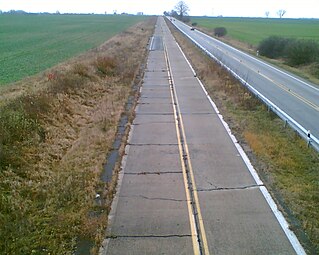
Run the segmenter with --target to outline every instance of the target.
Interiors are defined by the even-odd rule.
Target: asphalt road
[[[100,254],[229,254],[304,254],[303,249],[283,218],[242,150],[231,135],[196,77],[183,54],[176,43],[163,18],[159,18],[154,36],[151,41],[150,52],[144,77],[141,93],[122,165],[117,191],[109,218],[109,225]]]
[[[231,69],[236,72],[239,76],[251,85],[306,129],[310,131],[317,138],[319,138],[319,86],[308,82],[297,76],[272,65],[252,56],[238,50],[199,31],[198,30],[192,31],[190,27],[179,21],[173,19],[172,23],[178,28],[210,52]]]

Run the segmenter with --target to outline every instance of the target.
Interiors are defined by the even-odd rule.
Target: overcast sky
[[[17,10],[23,10],[29,12],[56,12],[57,10],[63,13],[111,13],[115,10],[119,13],[125,12],[135,14],[138,12],[144,12],[144,14],[155,14],[159,15],[166,11],[171,11],[179,0],[89,0],[0,0],[0,10],[7,11],[12,9]],[[190,10],[189,14],[193,16],[217,16],[256,17],[265,17],[265,12],[270,11],[269,17],[278,17],[276,13],[280,8],[286,10],[285,18],[319,18],[319,13],[318,8],[319,0],[305,0],[301,1],[287,0],[185,0],[184,2],[189,6]]]

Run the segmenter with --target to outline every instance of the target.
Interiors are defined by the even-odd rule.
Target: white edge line
[[[307,86],[312,89],[319,91],[319,88],[315,87],[312,85],[292,75],[273,66],[250,55],[231,46],[208,35],[200,31],[197,31],[200,33],[204,35],[210,39],[212,39],[237,52],[251,59],[276,71],[282,74],[286,75],[291,78]]]
[[[316,87],[294,76],[275,67],[269,64],[254,57],[248,54],[233,47],[227,44],[212,37],[206,34],[201,31],[197,30],[197,32],[223,45],[237,52],[250,58],[255,61],[279,72],[286,75],[291,78],[297,81],[302,83],[307,86],[315,90],[319,91],[319,88]],[[184,25],[190,28],[191,27],[183,23],[183,25]],[[177,27],[176,24],[175,26]]]
[[[108,224],[107,228],[105,232],[106,235],[111,233],[112,227],[114,223],[115,216],[118,203],[122,184],[124,175],[124,171],[126,164],[129,151],[130,147],[129,142],[131,139],[133,133],[134,127],[134,125],[131,125],[131,128],[127,139],[128,143],[125,147],[125,152],[121,162],[121,167],[118,176],[118,181],[116,189],[116,193],[113,199],[111,206],[111,211],[109,212],[108,219]],[[106,255],[107,253],[108,247],[110,240],[111,239],[106,237],[103,241],[99,250],[99,255]]]
[[[267,101],[266,105],[270,105],[273,109],[277,116],[281,118],[282,119],[280,115],[285,116],[288,118],[293,125],[292,128],[296,130],[300,135],[303,139],[306,135],[307,136],[308,131],[302,126],[287,114],[271,101],[267,98],[263,96],[260,92],[242,78],[235,72],[225,64],[221,61],[205,48],[198,43],[195,39],[191,37],[185,32],[178,27],[173,23],[177,29],[178,29],[187,37],[198,47],[202,50],[210,57],[216,61],[223,67],[225,68],[233,75],[243,84],[249,88],[249,90],[253,91],[253,93],[257,92],[257,95],[262,98],[264,102]],[[319,148],[319,139],[316,137],[312,136],[311,140],[315,142],[315,144],[310,143],[315,149]],[[302,133],[298,131],[302,131],[304,133]],[[227,46],[232,47],[230,46],[226,44]],[[295,128],[293,127],[297,127],[297,129]],[[186,26],[188,25],[183,24]]]
[[[260,186],[259,188],[272,211],[288,239],[293,247],[295,251],[298,255],[306,255],[305,251],[301,245],[295,234],[289,229],[289,225],[283,215],[279,210],[276,204],[265,186]],[[247,155],[242,148],[238,142],[236,138],[232,133],[227,123],[225,122],[216,105],[211,98],[208,93],[201,81],[196,77],[200,85],[218,116],[223,125],[234,144],[241,156],[247,167],[254,179],[257,185],[264,185],[250,161]],[[193,68],[178,43],[176,43],[194,74],[196,74]]]

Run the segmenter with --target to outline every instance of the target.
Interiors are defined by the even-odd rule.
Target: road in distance
[[[228,45],[197,30],[191,30],[191,27],[175,19],[171,22],[179,29],[216,57],[248,83],[306,129],[310,131],[313,136],[319,139],[319,86],[305,81],[301,78],[297,76],[272,65],[236,49]]]

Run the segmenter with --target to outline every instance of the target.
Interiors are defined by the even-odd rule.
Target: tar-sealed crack
[[[142,171],[144,172],[128,173],[123,173],[126,175],[155,175],[170,174],[182,174],[182,171],[165,171],[161,172],[161,171],[152,172]]]
[[[173,113],[167,113],[169,112],[165,113],[139,113],[136,115],[158,115],[169,116],[173,116]]]
[[[137,196],[138,195],[134,196],[121,196],[119,197],[126,198],[140,198],[148,200],[155,200],[166,201],[181,202],[186,202],[186,200],[182,199],[165,198],[158,197],[154,197],[154,198],[141,195]]]
[[[148,124],[175,124],[174,121],[150,121],[146,123],[134,123],[133,126],[138,126]]]
[[[138,103],[138,105],[154,105],[151,103],[146,103],[142,102],[144,103]],[[165,103],[157,103],[157,105],[167,105],[167,103],[163,102]],[[170,105],[171,105],[171,104],[170,103]]]
[[[160,99],[168,99],[171,97],[167,96],[142,96],[139,98],[148,99],[146,98],[155,99],[153,98]]]
[[[178,144],[176,143],[168,143],[164,144],[152,143],[143,143],[139,144],[133,143],[128,143],[128,145],[133,146],[178,146]]]
[[[179,238],[190,237],[192,236],[189,234],[183,234],[179,235],[177,234],[174,234],[170,235],[112,235],[105,237],[110,239],[123,238],[177,238],[175,237]]]
[[[180,112],[184,115],[216,115],[216,113],[212,112]]]
[[[260,187],[264,187],[264,185],[260,185],[254,184],[256,185],[250,185],[239,187],[219,187],[211,188],[201,189],[197,189],[198,192],[202,192],[219,191],[238,190],[242,190],[255,189]]]

